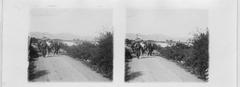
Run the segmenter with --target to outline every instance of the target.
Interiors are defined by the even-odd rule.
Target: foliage
[[[111,79],[112,79],[113,61],[113,34],[110,32],[105,32],[107,33],[102,33],[99,39],[98,40],[98,53],[97,57],[92,60],[95,62],[92,62],[97,64],[97,65],[105,75],[105,76],[110,78]]]
[[[69,55],[75,58],[82,59],[80,60],[85,60],[94,58],[94,54],[95,55],[97,54],[96,50],[97,48],[98,47],[93,44],[87,41],[85,41],[83,42],[81,43],[83,44],[79,44],[75,46],[76,45],[71,46],[68,48],[67,49],[65,48]]]
[[[75,58],[85,61],[87,61],[89,65],[93,68],[98,72],[104,75],[104,76],[109,78],[112,79],[113,67],[113,34],[110,32],[104,32],[106,33],[101,33],[100,36],[97,41],[97,44],[92,42],[84,41],[80,44],[71,46],[67,46],[63,47],[67,52],[67,54]]]
[[[36,61],[36,59],[40,56],[37,51],[36,48],[34,48],[32,44],[34,43],[38,43],[37,42],[38,39],[33,37],[29,37],[28,52],[28,59],[29,63],[28,70],[28,80],[31,81],[35,78],[34,70],[36,66],[34,65],[34,61]]]
[[[189,69],[192,73],[196,74],[199,78],[204,80],[208,80],[208,69],[209,63],[208,65],[209,57],[208,45],[209,43],[209,35],[208,31],[206,32],[198,33],[194,35],[194,39],[193,37],[191,44],[193,45],[189,45],[182,42],[178,42],[174,44],[171,44],[171,46],[164,47],[164,48],[161,47],[157,50],[160,52],[160,56],[162,56],[170,60],[173,60],[181,64],[185,67]]]
[[[193,55],[194,53],[193,57],[192,62],[193,60],[193,67],[196,68],[197,74],[198,74],[201,76],[199,77],[206,80],[208,75],[209,58],[209,44],[208,46],[209,42],[209,32],[207,31],[206,33],[202,33],[196,34],[193,40],[193,50],[194,48]]]

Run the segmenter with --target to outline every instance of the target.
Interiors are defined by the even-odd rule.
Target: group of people
[[[143,55],[152,56],[153,54],[153,52],[156,47],[156,43],[155,45],[154,42],[150,41],[145,41],[143,40],[139,37],[136,38],[136,39],[131,42],[129,46],[132,51],[132,53],[133,53],[138,57],[136,58],[141,58],[139,57]]]
[[[60,51],[61,47],[61,42],[58,40],[46,39],[48,38],[39,39],[32,37],[30,37],[29,40],[29,52],[31,57],[31,53],[32,55],[36,55],[46,57],[56,55],[58,55]],[[32,53],[34,52],[35,54]]]

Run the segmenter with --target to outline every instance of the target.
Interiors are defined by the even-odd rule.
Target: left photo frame
[[[28,81],[33,82],[111,82],[113,78],[113,36],[112,13],[113,9],[109,8],[91,8],[87,7],[81,8],[59,8],[56,6],[47,7],[41,8],[30,8],[30,28],[28,36]]]

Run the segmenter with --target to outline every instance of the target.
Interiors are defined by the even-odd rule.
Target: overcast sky
[[[31,9],[31,21],[31,27],[30,31],[33,32],[47,32],[55,34],[64,33],[68,33],[83,36],[95,36],[104,31],[112,31],[112,7],[110,0],[98,1],[100,0],[32,0]]]
[[[150,0],[92,0],[31,0],[31,31],[33,32],[37,31],[55,33],[71,33],[81,35],[96,35],[99,31],[103,31],[103,26],[112,26],[113,8],[115,4],[112,2],[117,2],[121,1],[125,2],[126,7],[127,21],[127,32],[134,33],[144,33],[149,34],[156,33],[160,33],[171,36],[175,36],[184,37],[189,36],[189,33],[196,31],[197,28],[207,27],[208,23],[208,8],[211,0]]]
[[[105,31],[111,31],[112,21],[112,10],[110,9],[78,9],[68,8],[62,9],[64,8],[59,8],[55,9],[51,8],[45,9],[47,8],[40,8],[36,9],[32,9],[31,14],[31,31],[34,32],[47,32],[56,34],[63,33],[68,33],[83,36],[95,36],[99,33]],[[106,27],[108,28],[103,28]]]
[[[162,34],[167,35],[173,37],[183,37],[187,38],[191,37],[193,33],[194,33],[200,28],[204,28],[208,27],[208,9],[212,1],[208,0],[126,0],[127,6],[127,33],[132,33],[153,34]]]
[[[133,33],[152,34],[162,34],[167,35],[173,37],[188,37],[194,33],[195,32],[200,28],[205,29],[208,25],[208,14],[207,10],[191,9],[150,9],[152,10],[146,9],[128,9],[127,12],[127,32],[129,33]]]

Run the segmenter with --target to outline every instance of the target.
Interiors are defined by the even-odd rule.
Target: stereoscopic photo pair
[[[113,81],[113,74],[117,73],[113,71],[114,66],[113,62],[114,58],[114,50],[119,50],[113,48],[115,44],[113,40],[114,33],[119,33],[114,31],[113,20],[113,9],[83,9],[61,8],[33,8],[30,12],[30,26],[31,24],[30,31],[28,38],[28,80],[31,82],[109,82]],[[201,9],[134,9],[130,8],[126,10],[126,25],[127,27],[125,35],[125,47],[121,47],[125,50],[125,77],[125,82],[208,82],[209,52],[209,40],[208,17],[208,11]]]

